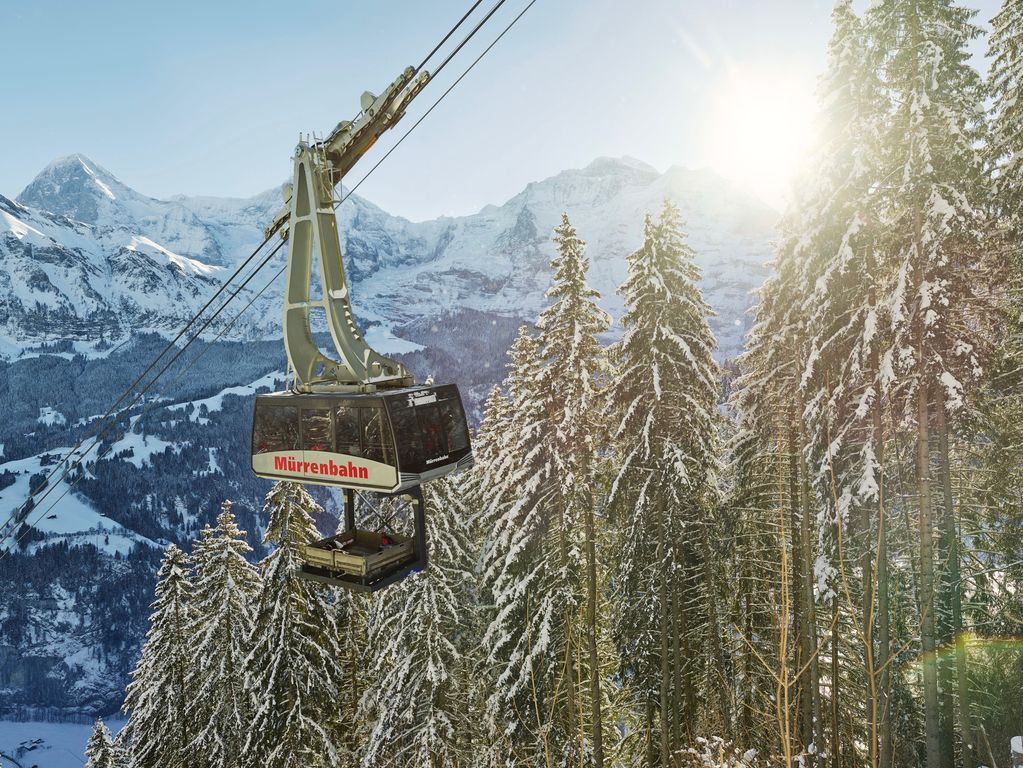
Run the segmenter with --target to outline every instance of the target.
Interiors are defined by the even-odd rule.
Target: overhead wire
[[[449,31],[433,49],[429,52],[415,69],[413,74],[418,74],[428,62],[477,8],[482,4],[483,0],[477,0],[469,9]]]
[[[105,413],[96,421],[93,430],[85,434],[56,464],[45,478],[47,485],[84,444],[94,436],[114,414],[125,400],[181,339],[198,319],[245,269],[259,253],[262,248],[269,242],[270,238],[266,238],[257,247],[220,286],[206,302],[186,323],[149,364],[121,394]],[[0,532],[6,532],[9,525],[17,525],[17,519],[28,504],[34,501],[35,494],[30,490],[29,497],[10,513],[0,528]],[[155,382],[159,376],[153,378],[143,390],[143,395]],[[0,545],[7,539],[6,533],[0,539]],[[116,346],[115,350],[122,346],[127,340]]]
[[[461,51],[465,46],[503,5],[506,0],[497,0],[489,11],[463,39],[447,56],[435,70],[431,74],[431,79],[437,77],[443,70],[455,55]]]
[[[4,531],[13,522],[11,530],[0,537],[0,546],[4,545],[17,530],[19,523],[16,518],[30,502],[41,504],[57,485],[73,470],[82,464],[86,457],[138,402],[156,382],[180,357],[191,344],[199,337],[258,272],[264,268],[285,243],[283,239],[251,273],[203,325],[135,397],[132,401],[93,441],[89,448],[81,454],[75,463],[65,468],[56,483],[49,482],[90,437],[86,436],[61,459],[45,479],[45,493],[37,499],[30,489],[29,498],[13,511],[0,529]],[[424,113],[338,202],[335,208],[349,198],[493,48],[537,1],[531,0]],[[273,236],[266,238],[188,322],[100,419],[99,426],[107,421],[120,404],[185,334],[198,319],[241,273]],[[480,30],[507,0],[498,0],[492,8],[445,58],[433,74],[434,78]],[[417,70],[423,67],[482,2],[478,0],[424,59]],[[229,324],[228,329],[282,273],[286,267],[282,268],[246,305]],[[70,491],[77,479],[42,513],[47,514]],[[206,347],[184,370],[189,370],[210,347]],[[41,514],[28,524],[29,529],[41,519]],[[139,418],[156,406],[155,401]],[[20,541],[27,532],[27,528],[15,541]],[[0,551],[1,560],[10,550]],[[219,339],[226,329],[214,339]]]
[[[165,391],[171,391],[185,376],[235,324],[241,317],[280,277],[286,269],[286,264],[276,273],[216,335],[165,387]],[[51,502],[49,506],[35,517],[14,540],[9,548],[0,550],[0,562],[14,548],[18,546],[34,525],[49,515],[66,495],[71,492],[80,480],[84,477],[83,473],[76,476],[56,499]],[[144,423],[145,417],[158,407],[165,407],[164,403],[152,401],[136,419],[136,423]],[[95,457],[96,463],[106,457],[113,449],[115,444],[111,443]],[[1,545],[7,540],[0,540]]]
[[[531,0],[512,20],[501,32],[442,94],[426,111],[370,169],[355,185],[334,204],[335,209],[351,197],[355,192],[369,177],[401,144],[466,76],[493,47],[498,43],[534,4],[537,0]],[[502,4],[506,0],[499,0],[498,7]]]

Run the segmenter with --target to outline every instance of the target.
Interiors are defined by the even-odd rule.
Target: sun
[[[709,164],[724,176],[744,187],[772,206],[780,208],[790,196],[791,187],[811,148],[816,107],[812,85],[803,77],[733,68],[715,90],[706,127]]]

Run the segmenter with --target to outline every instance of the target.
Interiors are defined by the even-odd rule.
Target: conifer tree
[[[619,531],[614,573],[617,639],[622,677],[636,687],[637,703],[648,713],[657,712],[659,734],[652,734],[653,718],[647,714],[645,745],[658,744],[661,764],[667,764],[700,722],[708,722],[708,710],[716,710],[715,724],[726,728],[729,716],[726,691],[706,689],[700,679],[700,649],[711,645],[710,664],[723,662],[714,599],[708,580],[712,564],[703,545],[709,541],[709,505],[716,461],[716,411],[720,372],[711,355],[716,344],[706,319],[712,314],[697,286],[700,275],[685,237],[679,209],[666,200],[657,224],[646,216],[643,247],[628,256],[629,278],[621,290],[626,299],[625,334],[613,350],[616,369],[608,391],[615,428],[613,438],[618,471],[610,494]],[[697,699],[705,700],[707,708],[697,712]]]
[[[892,282],[885,299],[892,312],[893,347],[882,367],[893,372],[889,385],[904,421],[915,426],[917,518],[919,534],[918,578],[921,651],[925,659],[932,660],[940,640],[956,642],[955,669],[940,695],[937,662],[927,662],[923,669],[926,767],[950,765],[953,758],[953,719],[964,744],[963,762],[971,768],[976,760],[963,635],[959,540],[951,474],[950,433],[962,425],[985,371],[990,340],[992,281],[996,276],[995,254],[984,246],[983,204],[987,197],[976,144],[983,126],[980,77],[970,65],[967,44],[981,33],[971,20],[976,13],[946,0],[883,0],[871,8],[868,18],[878,51],[883,52],[882,78],[895,106],[884,142],[881,178],[893,180],[882,191],[887,250],[892,261]],[[951,690],[957,693],[958,713],[952,717]],[[940,558],[934,552],[935,532],[939,532]],[[938,615],[944,597],[949,611]],[[936,573],[936,559],[946,564]],[[932,451],[938,455],[932,468]]]
[[[471,708],[478,667],[474,660],[479,646],[478,601],[473,574],[471,517],[462,497],[462,476],[433,482],[423,488],[429,511],[428,530],[430,561],[428,572],[415,575],[378,595],[368,638],[369,673],[377,683],[366,691],[362,704],[361,720],[372,725],[363,757],[363,766],[403,766],[426,768],[437,766],[478,766],[478,713]]]
[[[1023,229],[1023,101],[1019,97],[1023,84],[1023,4],[1017,0],[1004,0],[1000,10],[993,20],[988,53],[991,59],[988,90],[994,104],[988,142],[987,157],[989,166],[997,171],[994,178],[995,209],[1004,227],[1011,235],[1010,247],[1018,260]]]
[[[880,149],[878,141],[887,120],[888,105],[873,67],[866,30],[847,0],[834,6],[828,68],[820,88],[821,128],[810,177],[802,182],[796,200],[798,226],[782,244],[786,257],[808,262],[807,279],[814,287],[802,308],[810,334],[808,357],[800,379],[806,424],[807,481],[822,513],[816,523],[820,554],[828,563],[819,576],[821,608],[831,611],[829,688],[828,739],[832,753],[852,754],[864,743],[868,753],[858,757],[873,766],[890,764],[892,739],[890,727],[890,625],[885,470],[884,398],[880,359],[887,346],[890,321],[880,297],[889,268],[880,245],[879,208],[876,191]],[[866,711],[840,721],[839,716],[866,698]]]
[[[773,654],[758,656],[776,691],[773,695],[777,745],[787,766],[820,743],[821,712],[818,630],[814,592],[815,517],[806,492],[808,470],[802,448],[805,442],[802,414],[805,409],[799,383],[809,355],[809,332],[802,311],[812,286],[811,263],[794,255],[783,243],[799,229],[799,210],[790,210],[780,225],[784,235],[774,273],[760,290],[755,323],[748,335],[746,349],[738,361],[742,372],[733,385],[732,407],[738,418],[746,469],[756,467],[768,473],[764,479],[774,492],[764,495],[755,487],[748,489],[764,506],[753,510],[772,534],[769,576],[773,594],[766,594],[759,586],[751,597],[756,610],[777,618],[769,633],[774,643]],[[762,558],[765,553],[757,539],[751,557]],[[744,642],[748,648],[753,639],[745,635]],[[745,574],[753,585],[754,573]]]
[[[606,367],[603,351],[596,335],[609,330],[611,319],[595,302],[601,295],[586,284],[589,262],[585,254],[585,245],[564,213],[561,225],[554,230],[558,255],[552,260],[554,283],[545,295],[555,301],[540,314],[537,323],[545,365],[540,374],[543,407],[551,428],[548,458],[554,465],[556,515],[560,515],[559,550],[561,584],[576,593],[563,592],[565,624],[571,630],[573,604],[586,605],[581,638],[570,632],[566,649],[566,682],[569,708],[578,708],[580,734],[587,719],[590,726],[586,748],[592,755],[595,767],[603,768],[604,748],[598,617],[600,599],[597,554],[596,495],[594,491],[597,451],[602,447],[605,431],[599,404],[598,378]],[[588,680],[577,679],[571,657],[573,644],[578,642]],[[575,700],[574,685],[588,694],[589,712],[583,717],[585,703]],[[582,540],[583,557],[578,559],[577,540]]]
[[[327,590],[300,578],[300,546],[318,538],[312,516],[322,510],[299,483],[277,482],[267,496],[264,511],[269,520],[264,541],[276,547],[261,563],[261,589],[256,599],[248,655],[245,661],[247,694],[255,705],[244,748],[243,762],[248,765],[271,765],[287,768],[336,766],[340,760],[335,742],[340,718],[338,692],[344,687],[333,607]]]
[[[509,373],[504,385],[508,396],[494,396],[486,413],[482,460],[473,470],[481,504],[479,516],[485,523],[480,558],[481,588],[489,594],[485,602],[492,606],[487,616],[483,644],[494,672],[486,705],[489,746],[488,760],[494,765],[508,765],[550,753],[551,731],[555,724],[547,720],[549,679],[554,673],[542,648],[535,647],[527,624],[533,610],[530,568],[542,545],[542,532],[528,513],[544,487],[538,479],[545,463],[541,436],[545,430],[538,384],[541,363],[539,342],[523,325],[509,352]]]
[[[330,599],[336,635],[335,646],[338,650],[337,661],[341,676],[338,689],[335,693],[334,707],[337,718],[335,744],[342,766],[358,766],[364,750],[368,725],[361,717],[360,703],[367,689],[376,683],[366,672],[368,661],[367,595],[339,588],[334,590]]]
[[[245,661],[252,629],[252,606],[259,591],[259,575],[245,557],[251,549],[231,510],[231,501],[224,501],[214,529],[205,528],[193,551],[192,593],[194,610],[190,629],[193,663],[190,667],[185,683],[191,697],[188,715],[191,739],[186,751],[195,766],[206,768],[239,768],[243,765],[241,753],[251,726],[252,702],[245,687]]]
[[[595,383],[602,352],[595,336],[608,328],[608,316],[593,302],[599,295],[586,285],[587,261],[583,244],[565,215],[554,236],[559,251],[552,263],[556,275],[547,296],[555,300],[539,317],[540,336],[535,342],[524,332],[516,342],[508,390],[512,406],[511,437],[498,465],[504,467],[501,486],[509,502],[495,525],[488,545],[486,580],[492,585],[495,609],[484,640],[499,670],[494,692],[488,703],[494,749],[510,760],[574,761],[587,752],[598,765],[603,755],[599,650],[596,628],[597,584],[595,500],[593,495],[594,459],[601,432]],[[580,677],[583,670],[590,672],[586,681]]]
[[[189,741],[188,704],[192,697],[185,683],[190,666],[198,662],[193,654],[193,644],[189,632],[192,622],[190,601],[191,589],[187,576],[188,556],[172,543],[167,549],[157,575],[156,598],[152,606],[151,625],[137,665],[127,688],[124,710],[130,715],[121,735],[131,752],[133,766],[137,768],[170,768],[187,763],[185,747]]]
[[[92,732],[86,746],[85,754],[86,758],[85,768],[123,768],[112,734],[101,718],[97,719]]]

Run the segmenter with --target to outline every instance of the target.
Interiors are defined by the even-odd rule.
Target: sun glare
[[[709,164],[724,176],[743,186],[772,206],[780,208],[789,196],[791,185],[806,158],[811,142],[815,104],[811,84],[804,83],[803,79],[737,70],[733,70],[717,89],[708,123],[707,147]]]

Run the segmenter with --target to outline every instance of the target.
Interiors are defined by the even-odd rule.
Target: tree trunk
[[[587,610],[587,641],[589,653],[593,752],[595,768],[603,768],[602,704],[601,700],[599,659],[597,639],[597,586],[595,544],[595,527],[592,497],[588,496],[586,506],[586,540],[588,605]]]
[[[692,715],[689,709],[689,700],[683,680],[683,668],[685,655],[680,648],[680,637],[688,634],[686,619],[681,603],[681,594],[684,586],[673,589],[671,593],[672,633],[671,667],[672,673],[672,742],[671,747],[674,754],[680,749],[682,741],[681,732],[682,722],[690,719]]]
[[[875,451],[879,469],[877,512],[877,630],[878,648],[874,666],[881,665],[881,671],[878,681],[878,768],[892,768],[892,737],[890,717],[890,699],[891,693],[890,660],[891,651],[890,628],[889,568],[887,545],[887,521],[885,516],[884,439],[880,396],[878,392],[873,410]],[[875,371],[877,369],[875,351]]]
[[[838,657],[839,653],[839,610],[838,595],[832,597],[831,662],[831,744],[832,768],[842,768],[842,747],[840,727],[840,686]],[[838,524],[836,520],[835,526],[836,530]]]
[[[731,741],[733,737],[729,701],[729,692],[726,682],[725,671],[722,667],[724,663],[717,610],[717,599],[711,548],[710,543],[713,532],[710,525],[705,525],[702,538],[703,578],[707,596],[709,645],[711,657],[709,661],[708,677],[712,686],[717,692],[719,716],[721,720],[722,733],[727,741]]]
[[[810,697],[806,704],[808,709],[807,716],[810,720],[809,733],[812,742],[819,746],[822,740],[817,737],[822,735],[821,728],[820,696],[816,607],[814,592],[815,587],[813,547],[813,525],[811,519],[809,496],[809,475],[804,455],[800,454],[798,464],[800,472],[800,487],[799,506],[801,525],[802,560],[804,564],[803,573],[803,582],[804,612],[806,627],[806,643],[805,652],[810,662],[806,684],[808,688]],[[806,441],[800,428],[800,445]]]
[[[573,635],[575,616],[571,607],[566,607],[563,616],[565,639],[563,666],[567,728],[566,737],[578,753],[581,734],[578,723],[577,688],[575,670],[575,641]],[[568,524],[564,506],[566,500],[562,498],[560,506],[560,547],[561,567],[567,572],[569,568],[569,560],[567,540],[568,532]]]
[[[971,702],[967,672],[967,658],[962,616],[962,589],[960,567],[959,538],[952,486],[947,420],[945,409],[944,393],[938,387],[936,401],[936,426],[938,432],[944,506],[942,521],[942,536],[947,554],[949,595],[951,606],[951,631],[955,646],[955,664],[959,727],[963,743],[963,768],[975,768],[977,751],[972,725]]]
[[[799,447],[795,425],[798,417],[793,403],[790,407],[789,426],[787,437],[788,469],[788,492],[790,511],[792,562],[791,583],[793,622],[795,633],[795,644],[794,670],[797,674],[810,657],[809,629],[806,613],[806,599],[804,593],[806,563],[804,557],[802,514],[800,499]],[[795,718],[798,731],[798,747],[801,752],[813,741],[812,698],[811,680],[808,672],[804,672],[794,681],[797,691],[795,699]]]
[[[670,674],[668,635],[670,627],[668,583],[668,575],[664,570],[666,528],[664,520],[664,510],[661,508],[659,518],[659,544],[658,551],[661,568],[660,577],[660,640],[661,662],[660,716],[661,765],[665,768],[670,765],[670,749],[669,696]]]
[[[919,585],[921,646],[923,662],[926,768],[941,768],[941,741],[936,654],[934,583],[933,528],[930,480],[930,453],[929,420],[930,414],[929,385],[924,357],[922,324],[918,321],[917,337],[918,371],[916,473],[919,514]]]
[[[647,768],[655,768],[657,765],[657,753],[653,736],[655,707],[654,702],[648,699],[646,703],[646,762]]]

